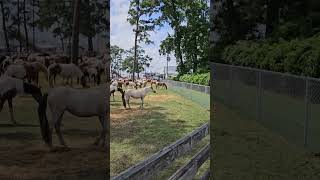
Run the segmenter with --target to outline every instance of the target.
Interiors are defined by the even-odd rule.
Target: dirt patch
[[[19,146],[11,147],[0,147],[0,179],[10,179],[14,178],[21,179],[48,179],[48,177],[67,176],[74,177],[78,176],[84,171],[88,171],[89,169],[93,169],[102,173],[107,172],[106,153],[106,149],[98,147],[92,145],[87,147],[79,148],[70,148],[69,150],[63,149],[52,152],[45,148],[40,146],[36,147]]]
[[[146,100],[152,101],[163,102],[170,101],[178,98],[177,97],[177,96],[165,94],[165,95],[148,96],[147,95]]]

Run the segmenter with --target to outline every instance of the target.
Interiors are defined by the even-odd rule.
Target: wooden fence
[[[198,143],[209,134],[210,129],[209,127],[209,123],[206,123],[191,133],[168,146],[164,148],[150,157],[139,163],[129,168],[121,173],[115,177],[111,178],[113,180],[148,180],[153,178],[151,177],[156,177],[159,173],[169,166],[176,159],[182,156],[191,151],[194,147],[194,145]],[[204,162],[209,159],[209,149],[210,145],[208,144],[200,150],[197,154],[193,156],[191,160],[172,175],[168,180],[191,180],[196,175],[198,170]],[[209,169],[201,177],[202,180],[209,180]]]

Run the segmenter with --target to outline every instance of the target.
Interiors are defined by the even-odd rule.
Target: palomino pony
[[[68,87],[57,87],[49,90],[48,94],[44,95],[39,107],[39,117],[42,131],[42,135],[45,142],[52,149],[52,131],[53,127],[54,127],[59,139],[61,145],[66,146],[66,144],[63,138],[60,128],[63,115],[66,111],[78,117],[98,117],[100,121],[102,127],[102,131],[100,135],[96,140],[94,144],[98,146],[101,140],[104,147],[106,144],[105,140],[108,127],[107,128],[106,115],[108,110],[107,107],[107,100],[106,85],[100,87],[87,89],[76,89]],[[52,119],[48,120],[46,113],[47,105],[48,105],[51,112]]]
[[[34,99],[39,103],[40,103],[42,96],[41,89],[31,84],[23,82],[21,79],[18,79],[10,77],[5,76],[1,76],[0,79],[0,112],[1,112],[5,102],[7,101],[8,102],[11,119],[11,121],[15,124],[17,124],[14,117],[13,111],[13,107],[12,102],[14,97],[19,94],[31,94]]]
[[[137,99],[141,98],[141,104],[140,108],[143,109],[144,99],[146,95],[150,92],[152,92],[156,93],[157,92],[153,89],[152,85],[151,87],[147,87],[139,89],[129,89],[125,91],[122,95],[122,96],[125,101],[124,106],[126,109],[126,104],[128,104],[128,106],[131,110],[131,108],[129,103],[130,97]]]

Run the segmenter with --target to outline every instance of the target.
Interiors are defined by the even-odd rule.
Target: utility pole
[[[167,80],[169,75],[168,72],[168,66],[170,59],[169,53],[167,56],[167,69],[166,74],[166,78]]]

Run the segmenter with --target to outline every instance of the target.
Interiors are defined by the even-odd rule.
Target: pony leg
[[[145,98],[141,97],[141,103],[142,101],[141,108],[142,109],[143,109],[144,99]]]
[[[11,120],[13,123],[13,124],[17,124],[17,123],[14,118],[13,107],[12,102],[12,98],[9,98],[8,101],[9,108],[10,112]]]
[[[124,97],[125,99],[125,101],[129,108],[130,110],[131,108],[129,102],[130,97],[126,96]]]
[[[60,130],[61,122],[64,112],[62,111],[58,112],[56,111],[52,111],[52,119],[50,127],[50,131],[52,132],[52,128],[55,127],[56,132],[59,138],[60,144],[64,146],[66,146],[65,142],[62,136],[62,134]],[[51,106],[50,109],[52,109]]]
[[[102,130],[100,136],[98,137],[97,138],[94,144],[95,145],[99,145],[99,143],[102,139],[102,146],[105,146],[106,144],[105,140],[106,136],[107,127],[106,126],[106,121],[104,116],[100,116],[99,118],[100,124],[101,122]]]
[[[61,122],[63,114],[62,114],[58,120],[55,125],[55,129],[59,139],[61,145],[67,147],[67,145],[66,145],[60,129],[61,125]]]

